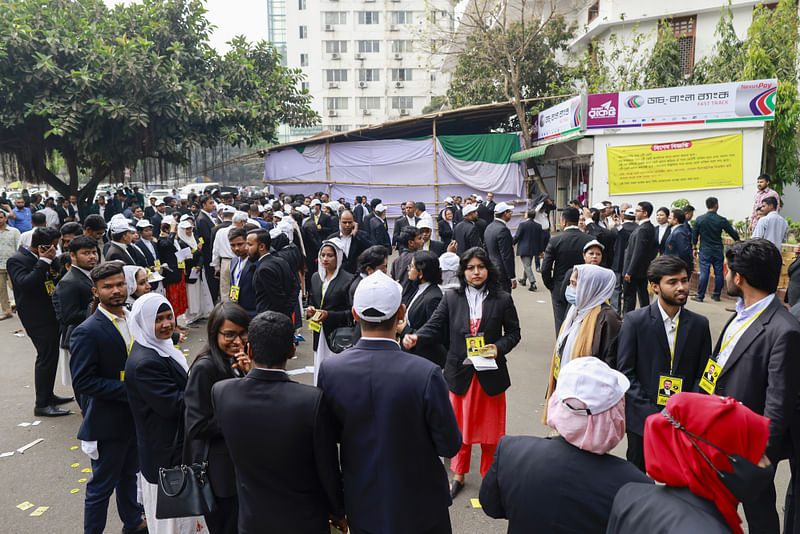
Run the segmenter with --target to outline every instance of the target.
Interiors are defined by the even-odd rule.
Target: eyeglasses
[[[242,343],[246,343],[248,338],[247,333],[243,332],[223,331],[218,332],[225,340],[225,341],[230,342],[238,338]]]

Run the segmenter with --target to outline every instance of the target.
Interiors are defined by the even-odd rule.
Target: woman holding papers
[[[157,243],[158,249],[158,254],[162,261],[165,290],[167,298],[173,308],[176,318],[184,314],[188,308],[188,302],[183,265],[183,260],[178,260],[177,255],[179,250],[176,244],[175,235],[171,230],[171,225],[167,223],[162,224],[161,233]]]
[[[180,260],[183,259],[184,273],[187,286],[187,299],[188,307],[185,316],[188,325],[200,319],[207,317],[213,308],[213,302],[203,270],[202,242],[198,242],[194,234],[194,227],[191,220],[187,219],[178,223],[177,234],[175,241],[176,254],[180,265]],[[185,252],[188,248],[189,253]]]
[[[444,371],[450,392],[450,398],[462,435],[462,448],[451,461],[451,469],[455,474],[450,490],[453,497],[463,488],[465,476],[468,472],[472,445],[479,443],[482,449],[480,472],[483,477],[490,467],[498,441],[505,433],[506,411],[505,390],[511,385],[506,362],[507,354],[518,344],[521,338],[518,316],[511,295],[501,289],[497,271],[484,249],[473,246],[460,256],[458,275],[460,283],[459,289],[446,292],[432,316],[415,334],[406,335],[402,342],[408,351],[420,340],[450,343]]]

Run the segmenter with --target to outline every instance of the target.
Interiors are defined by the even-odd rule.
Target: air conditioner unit
[[[406,116],[409,115],[409,110],[407,109],[401,109],[400,111],[400,115],[402,116]]]
[[[339,60],[340,58],[340,54],[338,53],[332,53],[331,55],[331,59],[334,60]]]
[[[328,88],[331,89],[337,89],[339,88],[339,84],[336,82],[329,82],[328,84]]]
[[[334,29],[333,25],[329,24],[326,24],[324,28],[325,31],[328,32],[333,32],[334,30]]]
[[[363,109],[362,111],[362,115],[368,116],[366,115],[371,115],[371,111],[368,109]]]
[[[368,83],[365,81],[360,81],[359,84],[359,88],[366,88],[368,87]]]
[[[403,58],[402,54],[397,53],[394,55],[394,59],[397,60],[402,60]]]
[[[396,25],[390,25],[389,30],[393,32],[398,31],[399,31],[399,27]]]
[[[365,60],[366,58],[364,54],[362,53],[356,53],[355,55],[355,59],[360,60]]]
[[[367,3],[374,3],[377,1],[375,0],[364,0],[366,4]]]
[[[331,117],[336,117],[338,116],[338,112],[336,110],[332,109],[328,111],[328,116]],[[401,110],[404,111],[406,110]]]
[[[402,88],[404,87],[404,83],[400,81],[397,81],[395,85],[396,88]]]

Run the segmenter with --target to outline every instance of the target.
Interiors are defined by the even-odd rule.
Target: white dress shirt
[[[674,318],[670,318],[666,311],[662,307],[659,299],[657,300],[659,311],[660,311],[669,347],[671,360],[670,365],[672,368],[677,334],[677,330],[679,322],[679,318],[681,311],[680,307]],[[670,373],[674,372],[674,370],[670,368]]]
[[[742,335],[750,328],[755,320],[755,316],[761,313],[771,303],[776,295],[772,294],[747,307],[745,307],[743,298],[739,298],[736,305],[737,316],[728,326],[723,334],[721,348],[716,360],[721,367],[724,367]]]
[[[421,295],[427,288],[430,284],[429,282],[424,282],[419,285],[417,290],[412,299],[409,303],[408,308],[409,310],[413,305],[414,303]]]

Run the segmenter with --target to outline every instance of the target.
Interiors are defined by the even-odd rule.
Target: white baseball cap
[[[589,411],[589,415],[597,415],[615,406],[622,398],[631,385],[628,379],[624,374],[611,368],[604,361],[592,356],[572,359],[561,368],[554,393],[564,406],[570,409],[569,405],[563,401],[570,399],[575,399],[586,405]]]
[[[629,217],[635,217],[635,209],[633,208],[629,208],[624,212],[624,216]]]
[[[322,204],[320,200],[315,198],[310,202],[310,206],[312,207],[317,205],[321,205]]]
[[[193,220],[193,219],[192,215],[187,213],[182,215],[179,220],[181,222],[183,222],[187,220]]]
[[[127,231],[135,231],[135,228],[133,228],[128,220],[123,218],[124,219],[120,219],[112,220],[110,226],[109,224],[110,232],[113,235],[123,233]]]
[[[439,257],[440,266],[441,270],[446,271],[457,271],[459,264],[459,257],[456,253],[450,252],[446,252]]]
[[[601,202],[599,202],[591,206],[595,209],[599,210],[603,210],[607,207]]]
[[[483,197],[477,194],[474,194],[473,197],[477,202],[482,203],[483,201]]]
[[[374,211],[378,213],[382,213],[386,211],[386,208],[382,203],[375,206]]]
[[[422,218],[416,225],[417,228],[420,229],[424,228],[428,229],[433,230],[433,228],[431,220],[427,218]]]
[[[444,203],[447,204],[453,203],[453,198],[448,196],[444,199]]]
[[[305,216],[309,216],[310,214],[310,208],[304,205],[301,205],[296,208],[297,212],[298,211],[304,215]]]
[[[583,250],[583,252],[585,252],[590,248],[596,246],[600,248],[603,252],[605,248],[604,245],[597,240],[595,238],[584,245]]]
[[[136,228],[142,228],[151,227],[153,226],[151,222],[149,220],[145,219],[140,219],[136,224]]]
[[[505,202],[501,202],[497,204],[496,204],[494,208],[494,212],[497,216],[497,214],[501,214],[505,212],[510,210],[513,211],[513,206],[510,204]]]
[[[377,323],[388,319],[395,315],[401,303],[402,291],[401,285],[379,270],[361,280],[354,294],[353,303],[353,308],[360,320],[372,323]]]
[[[220,213],[225,214],[230,214],[232,215],[236,213],[236,208],[232,206],[228,205],[225,205],[220,209]]]
[[[469,204],[463,208],[462,213],[463,216],[466,216],[478,210],[478,208],[476,204]]]
[[[165,205],[165,202],[162,200],[157,200],[155,204],[156,207],[163,205]]]
[[[284,217],[284,213],[281,211],[277,211],[273,213],[273,218],[276,218],[281,219]]]

